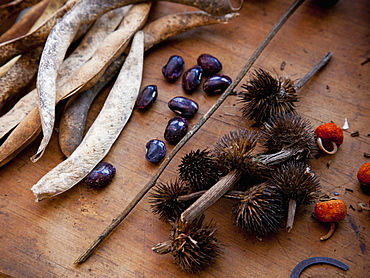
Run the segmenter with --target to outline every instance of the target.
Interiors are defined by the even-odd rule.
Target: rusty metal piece
[[[341,269],[346,271],[349,269],[348,265],[338,260],[332,258],[326,257],[312,257],[302,261],[294,268],[290,277],[291,278],[299,278],[300,275],[304,269],[313,265],[318,264],[327,264],[335,266]]]

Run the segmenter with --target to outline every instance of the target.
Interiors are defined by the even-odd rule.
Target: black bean
[[[184,117],[191,117],[197,112],[199,107],[197,103],[194,101],[188,98],[180,96],[178,96],[171,99],[168,103],[168,107],[174,112]]]
[[[96,188],[102,188],[106,186],[111,182],[114,177],[116,173],[116,169],[115,168],[112,164],[104,162],[100,162],[86,177],[84,180],[89,186]]]
[[[168,81],[173,82],[179,78],[182,73],[184,69],[185,64],[183,59],[182,57],[177,55],[174,55],[170,57],[166,65],[162,67],[162,73],[163,75]]]
[[[207,76],[211,76],[217,73],[222,70],[222,65],[220,61],[216,58],[215,57],[208,54],[201,54],[197,59],[197,64],[202,67],[204,76],[209,77]]]
[[[176,116],[176,117],[171,118],[168,122],[167,126],[165,130],[164,137],[168,142],[175,144],[181,140],[185,135],[187,132],[188,126],[188,122],[186,118],[180,116]]]
[[[166,146],[164,142],[160,140],[156,139],[151,139],[146,145],[146,156],[145,156],[148,161],[155,163],[157,163],[163,159],[166,154]]]
[[[232,82],[231,78],[229,76],[221,74],[217,74],[215,75],[207,78],[203,84],[203,90],[207,93],[212,94],[216,94],[223,93],[228,87]]]
[[[157,85],[149,85],[144,87],[143,87],[139,93],[136,102],[136,107],[140,109],[147,109],[156,99],[158,95]]]
[[[185,92],[187,93],[191,93],[195,91],[199,85],[200,85],[203,73],[202,67],[198,65],[197,65],[193,67],[184,72],[183,76],[182,77],[182,86]]]

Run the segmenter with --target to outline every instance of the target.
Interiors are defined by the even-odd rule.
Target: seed
[[[166,65],[162,67],[162,73],[163,75],[168,81],[173,82],[179,78],[182,73],[184,69],[185,64],[183,59],[182,57],[177,55],[174,55],[170,57]]]
[[[215,75],[207,78],[203,84],[203,89],[206,93],[213,94],[219,94],[224,92],[232,82],[232,80],[229,76],[221,74],[217,74]]]
[[[115,168],[112,164],[104,162],[100,162],[88,175],[85,179],[86,184],[87,184],[92,187],[97,188],[102,188],[106,186],[111,182],[114,177],[116,173],[116,169]]]
[[[189,98],[178,96],[179,97],[175,97],[168,102],[168,107],[174,112],[184,117],[190,117],[194,115],[198,110],[199,107],[197,103]]]
[[[200,85],[203,73],[203,70],[201,66],[197,65],[193,67],[184,72],[182,79],[182,86],[185,92],[190,93],[194,92],[199,85]]]
[[[163,159],[166,154],[166,146],[164,142],[160,140],[155,139],[151,139],[146,145],[146,156],[145,156],[148,161],[155,163],[157,163]]]
[[[148,85],[141,89],[141,91],[140,91],[136,101],[136,107],[140,109],[146,109],[156,100],[158,93],[157,86],[155,85]]]
[[[179,116],[175,116],[169,120],[168,124],[165,130],[164,137],[168,142],[175,144],[181,140],[183,138],[187,131],[188,127],[188,122],[186,118]]]
[[[204,75],[205,76],[211,76],[217,73],[222,70],[222,65],[220,61],[216,58],[215,57],[208,54],[201,54],[197,59],[197,64],[202,67]]]

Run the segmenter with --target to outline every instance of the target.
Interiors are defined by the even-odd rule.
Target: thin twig
[[[170,153],[163,161],[154,175],[150,180],[137,194],[134,198],[118,216],[112,220],[111,224],[101,233],[87,249],[87,250],[78,257],[74,264],[79,264],[84,262],[91,256],[94,251],[103,241],[126,217],[134,208],[151,188],[154,186],[157,180],[169,163],[181,148],[203,125],[212,115],[224,101],[229,96],[244,77],[249,70],[265,48],[275,35],[294,12],[305,0],[295,0],[293,4],[289,7],[270,31],[265,38],[257,48],[235,79],[215,103],[194,126],[177,144]]]

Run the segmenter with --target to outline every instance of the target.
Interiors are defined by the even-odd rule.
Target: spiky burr
[[[260,235],[264,235],[275,232],[279,229],[282,222],[285,211],[284,208],[283,196],[280,190],[273,184],[267,181],[268,182],[261,183],[250,188],[244,193],[240,201],[233,207],[232,214],[233,221],[236,226],[243,228],[253,234]]]
[[[211,151],[207,149],[199,150],[191,151],[187,154],[182,157],[181,162],[178,169],[179,171],[179,178],[189,186],[193,191],[197,191],[209,189],[213,185],[220,179],[221,173],[217,163]]]
[[[285,204],[288,206],[288,214],[286,228],[290,231],[293,226],[296,209],[297,206],[310,204],[312,202],[318,197],[321,186],[317,175],[313,172],[308,164],[304,162],[294,161],[288,161],[275,171],[271,179],[274,185],[280,189],[283,195]]]
[[[201,270],[211,265],[220,253],[220,247],[219,242],[215,236],[217,228],[214,223],[210,222],[206,224],[204,222],[204,215],[202,215],[193,221],[188,222],[178,221],[172,224],[169,241],[163,242],[156,245],[151,249],[158,254],[165,254],[169,253],[173,255],[174,263],[177,265],[183,270],[189,273],[197,273]]]

